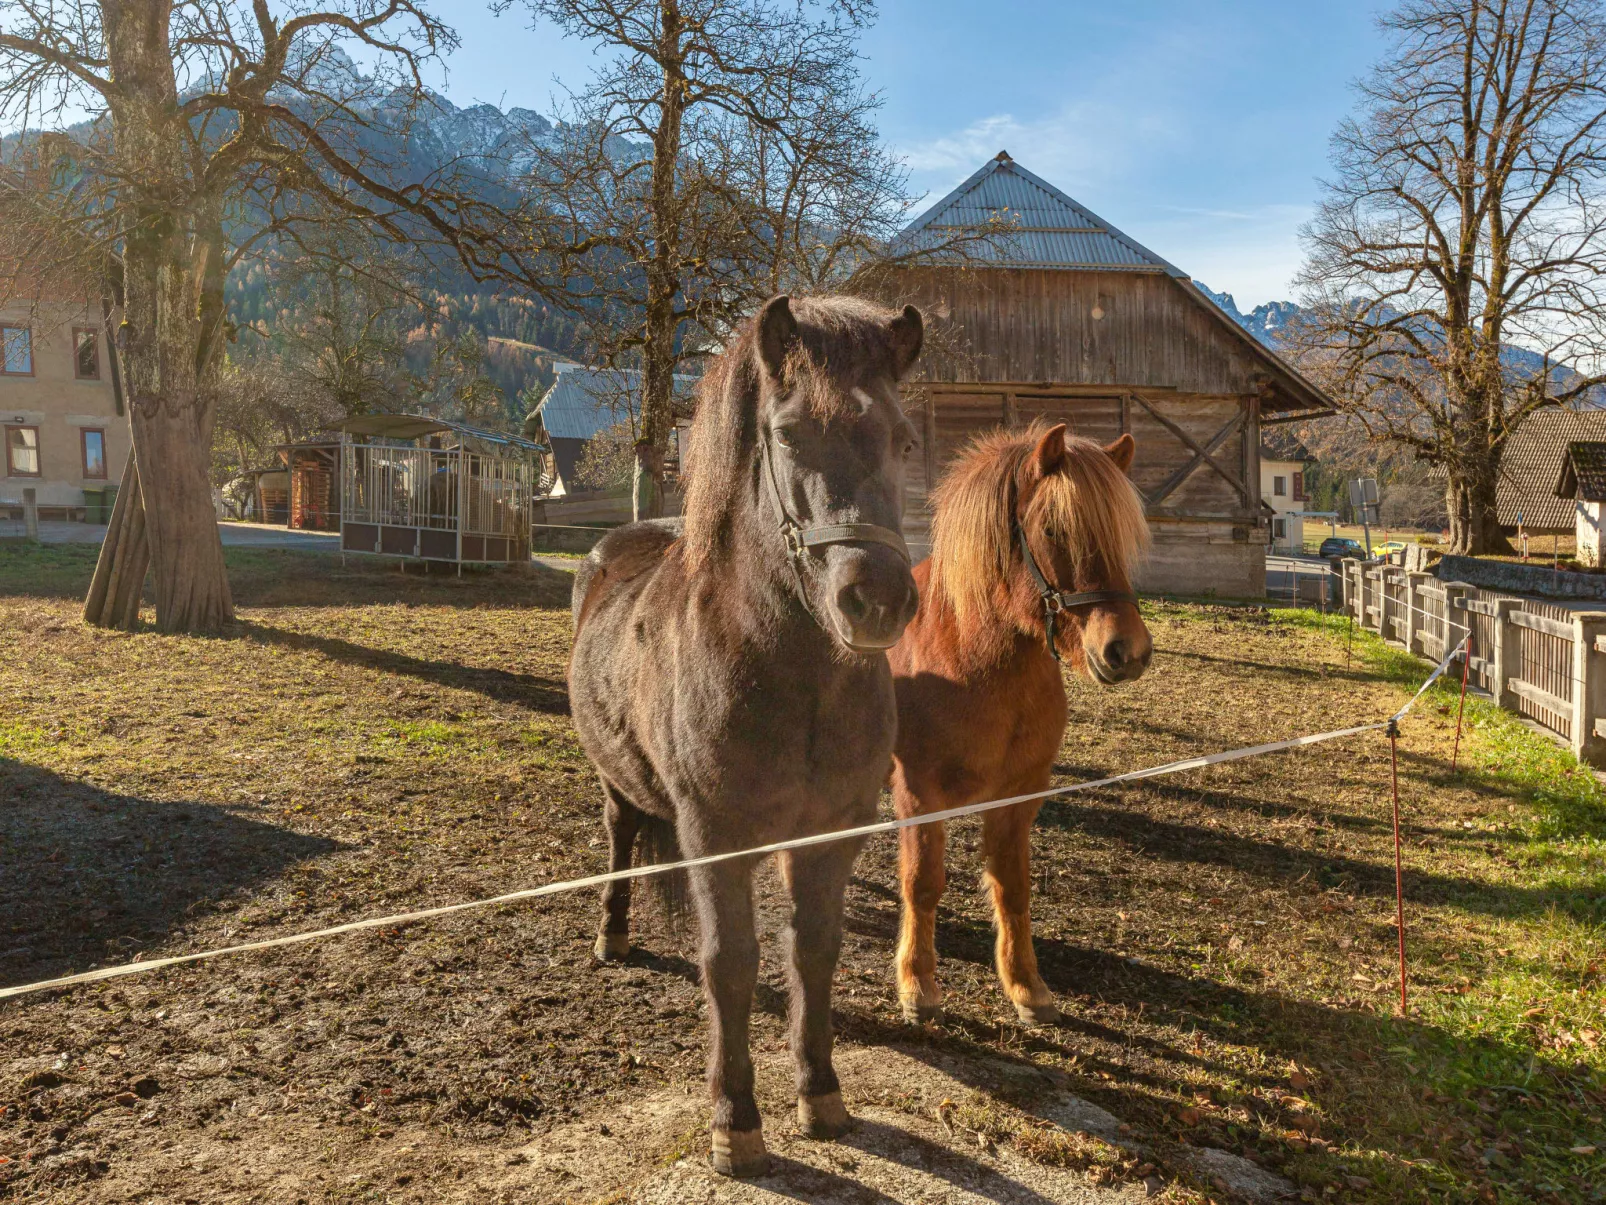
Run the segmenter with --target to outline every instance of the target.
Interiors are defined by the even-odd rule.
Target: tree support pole
[[[137,625],[140,601],[150,558],[142,491],[136,457],[131,449],[125,465],[117,498],[102,545],[84,610],[84,621],[90,625],[131,630]]]

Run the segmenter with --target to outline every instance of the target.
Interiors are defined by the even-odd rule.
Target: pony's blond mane
[[[1051,427],[1038,420],[1025,429],[1000,429],[977,436],[948,471],[934,493],[931,585],[962,622],[977,623],[996,607],[999,587],[1010,580],[1016,553],[1012,528],[1012,511],[1019,469]],[[1094,440],[1067,434],[1065,463],[1034,492],[1022,517],[1029,537],[1041,534],[1066,552],[1079,571],[1098,556],[1108,573],[1118,573],[1128,583],[1151,538],[1141,498],[1129,479]]]

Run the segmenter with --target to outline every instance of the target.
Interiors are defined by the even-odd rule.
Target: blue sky
[[[1242,308],[1292,295],[1288,281],[1301,261],[1297,232],[1317,197],[1317,179],[1326,170],[1328,135],[1354,102],[1350,86],[1383,48],[1375,24],[1378,0],[968,0],[881,0],[879,21],[863,40],[864,78],[885,97],[881,133],[910,164],[915,187],[937,199],[1000,149],[1213,288],[1233,293]],[[551,28],[533,28],[519,9],[494,18],[478,0],[456,0],[437,9],[457,26],[464,47],[450,59],[446,93],[458,105],[482,101],[549,112],[561,84],[582,85],[594,60],[588,47],[563,41]]]

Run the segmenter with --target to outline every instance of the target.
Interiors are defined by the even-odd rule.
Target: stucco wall
[[[33,314],[25,306],[0,310],[0,324],[31,329],[32,373],[28,375],[0,374],[0,426],[36,426],[39,430],[40,476],[9,476],[9,463],[0,447],[0,503],[20,503],[24,487],[35,488],[40,506],[82,508],[85,489],[118,482],[130,447],[130,433],[126,417],[117,414],[108,351],[98,307],[46,304]],[[97,350],[99,379],[78,379],[75,374],[73,327],[95,328],[99,334]],[[106,479],[87,479],[83,472],[82,431],[87,427],[104,431]]]

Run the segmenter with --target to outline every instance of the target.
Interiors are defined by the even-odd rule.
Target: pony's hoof
[[[756,1177],[765,1173],[769,1166],[769,1158],[761,1130],[733,1131],[716,1129],[712,1131],[711,1166],[720,1174],[740,1178]]]
[[[597,960],[603,962],[617,962],[627,958],[630,948],[629,934],[625,933],[613,933],[605,932],[598,935],[594,948],[594,955]]]
[[[942,1016],[942,1008],[940,1004],[928,1004],[911,997],[907,997],[900,1000],[902,1015],[907,1023],[922,1025],[940,1020]]]
[[[798,1124],[804,1134],[815,1139],[834,1139],[842,1136],[852,1128],[853,1121],[842,1100],[840,1091],[825,1094],[799,1097],[797,1107]]]
[[[1063,1017],[1057,1005],[1051,1001],[1044,1004],[1015,1004],[1019,1020],[1025,1027],[1040,1027],[1057,1025]]]

